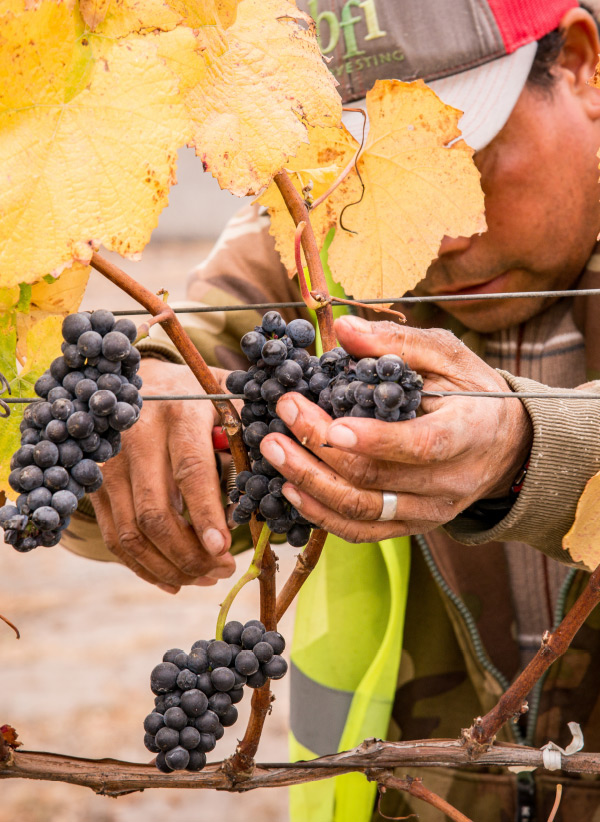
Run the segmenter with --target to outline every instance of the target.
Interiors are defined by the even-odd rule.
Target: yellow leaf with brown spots
[[[184,93],[194,132],[192,141],[205,166],[216,178],[221,186],[240,196],[259,192],[308,139],[306,125],[336,126],[341,118],[341,100],[335,88],[336,82],[323,61],[318,48],[313,21],[288,0],[245,0],[239,5],[236,21],[227,31],[227,50],[211,59],[199,71],[197,82],[190,85]]]
[[[34,384],[38,377],[47,369],[54,358],[60,355],[62,338],[61,328],[64,317],[78,309],[88,280],[90,268],[79,264],[75,264],[55,280],[50,276],[33,286],[25,284],[11,288],[0,288],[0,370],[10,384],[13,397],[35,397]],[[10,458],[20,445],[20,424],[25,406],[21,404],[10,404],[11,414],[7,419],[0,419],[0,490],[13,500],[17,496],[8,484],[8,475],[10,471]]]
[[[358,143],[343,126],[339,128],[308,127],[309,144],[302,144],[296,156],[286,163],[286,170],[299,193],[308,186],[313,203],[328,190],[356,155]],[[295,226],[276,185],[272,183],[256,202],[268,209],[271,220],[269,231],[274,238],[276,247],[290,276],[296,273],[294,250]],[[355,181],[349,175],[326,200],[310,213],[311,224],[320,248],[330,228],[336,225],[341,208],[348,201],[350,188]]]
[[[578,502],[575,519],[570,529],[563,539],[563,548],[568,551],[574,562],[580,563],[592,572],[600,563],[600,472],[589,480]]]
[[[235,21],[238,3],[242,0],[79,0],[79,9],[86,25],[92,32],[115,38],[121,38],[133,33],[160,31],[170,31],[180,25],[193,29],[214,28],[224,31]]]
[[[155,38],[132,35],[120,41],[86,34],[82,19],[64,4],[44,0],[34,10],[24,11],[18,0],[9,0],[12,11],[4,16],[0,44],[0,73],[12,79],[0,88],[0,286],[36,281],[48,273],[57,273],[74,260],[88,263],[93,249],[101,244],[130,258],[140,254],[168,200],[168,189],[175,179],[176,151],[190,137],[190,125],[174,75],[157,53]]]
[[[443,236],[468,236],[485,231],[484,202],[479,173],[472,160],[473,151],[460,138],[457,124],[462,113],[446,105],[421,81],[410,83],[390,80],[377,82],[367,96],[367,109],[370,127],[365,147],[357,163],[364,186],[364,195],[359,203],[345,209],[343,221],[346,231],[338,227],[330,248],[328,260],[334,277],[347,293],[358,299],[397,296],[414,287],[424,276],[430,264],[437,256]],[[361,188],[356,172],[352,170],[351,195],[346,202],[351,204],[360,198]]]

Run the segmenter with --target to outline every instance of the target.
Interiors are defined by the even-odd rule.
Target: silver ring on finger
[[[397,493],[385,491],[382,494],[382,511],[377,521],[386,521],[395,520],[397,512],[398,497]]]

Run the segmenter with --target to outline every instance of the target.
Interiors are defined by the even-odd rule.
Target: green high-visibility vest
[[[304,760],[349,749],[369,738],[385,738],[395,694],[402,642],[410,563],[410,539],[406,537],[370,544],[355,545],[329,534],[320,561],[299,594],[291,656],[290,761]],[[291,787],[290,814],[292,822],[368,822],[373,812],[376,786],[359,773]],[[327,263],[327,251],[333,235],[332,230],[323,249],[322,258],[330,292],[334,296],[344,297],[343,289],[333,282]],[[339,306],[333,312],[338,315],[348,309]]]

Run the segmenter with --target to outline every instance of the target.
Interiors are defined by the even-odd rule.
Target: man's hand
[[[219,420],[210,401],[151,401],[146,403],[137,424],[124,434],[122,452],[103,467],[104,483],[100,490],[90,495],[106,546],[140,577],[174,594],[183,584],[210,585],[234,572],[235,560],[227,552],[231,542],[221,500],[219,478],[212,445],[212,428]],[[146,395],[201,393],[197,380],[186,366],[143,358],[140,370]],[[192,525],[183,516],[184,504],[188,510]]]
[[[477,499],[505,496],[530,449],[532,435],[529,417],[520,400],[464,397],[423,398],[422,408],[426,413],[410,421],[393,423],[361,418],[343,418],[334,421],[320,408],[296,393],[284,395],[278,402],[277,411],[306,449],[280,434],[270,434],[261,442],[261,452],[289,481],[282,487],[286,497],[309,521],[352,542],[367,542],[427,531],[450,521]],[[371,323],[352,317],[339,318],[335,327],[340,344],[356,358],[396,353],[425,378],[424,390],[510,391],[503,378],[461,343],[452,333],[441,330],[420,330],[389,323]],[[382,491],[398,492],[397,520],[377,522],[382,510]]]

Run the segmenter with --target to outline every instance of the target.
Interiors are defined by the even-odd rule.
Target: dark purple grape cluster
[[[281,490],[285,479],[261,454],[260,443],[268,433],[282,433],[297,441],[293,434],[277,416],[276,405],[280,397],[291,391],[298,392],[321,407],[334,418],[348,416],[370,418],[391,422],[414,419],[421,401],[422,377],[408,367],[400,357],[392,354],[355,361],[341,346],[325,353],[321,357],[311,356],[306,349],[315,341],[314,327],[307,320],[297,319],[287,324],[277,311],[269,311],[263,317],[262,324],[241,338],[241,347],[251,364],[247,371],[233,371],[227,376],[226,386],[231,393],[244,395],[244,406],[241,413],[244,440],[252,462],[252,472],[244,471],[236,477],[236,486],[230,493],[230,502],[238,504],[232,516],[237,524],[248,523],[253,513],[259,521],[265,521],[272,532],[286,535],[289,544],[302,548],[308,541],[312,525],[284,498]]]
[[[236,704],[242,700],[245,686],[258,689],[270,679],[281,679],[287,671],[287,664],[281,655],[286,645],[283,637],[276,631],[267,631],[259,620],[252,620],[244,624],[236,621],[227,622],[223,631],[223,640],[198,640],[193,644],[189,654],[177,648],[166,651],[162,662],[153,669],[150,680],[152,692],[156,695],[154,709],[144,720],[144,744],[149,751],[157,754],[155,763],[158,770],[167,773],[178,770],[199,771],[206,765],[206,754],[213,750],[224,733],[224,728],[233,725],[238,717]]]
[[[119,453],[121,446],[121,433],[131,427],[138,419],[143,402],[138,392],[143,383],[138,374],[140,353],[132,344],[137,335],[136,325],[129,319],[116,319],[110,311],[99,310],[92,313],[82,312],[66,316],[62,326],[63,339],[62,355],[53,360],[49,369],[35,382],[35,392],[42,400],[27,404],[21,424],[21,446],[11,458],[9,484],[19,495],[15,505],[9,504],[0,508],[0,525],[4,530],[4,540],[20,552],[27,552],[40,545],[51,546],[56,545],[83,495],[98,490],[103,482],[99,465]]]

